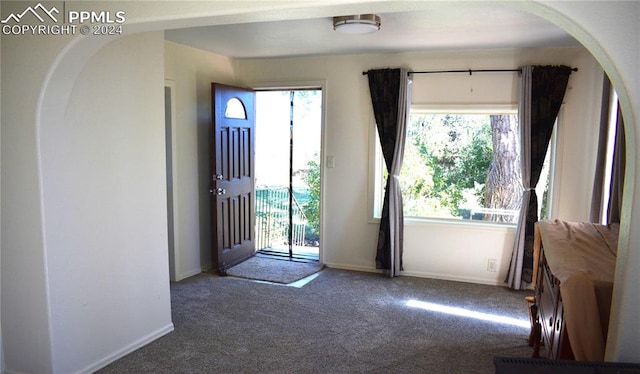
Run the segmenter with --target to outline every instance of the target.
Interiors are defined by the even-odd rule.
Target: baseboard
[[[176,282],[178,282],[185,279],[201,273],[203,269],[199,268],[194,268],[196,269],[192,269],[186,272],[184,272],[178,275],[176,275]]]
[[[443,274],[435,273],[422,272],[410,271],[402,271],[400,275],[406,276],[410,276],[422,278],[438,279],[443,280],[461,282],[479,284],[497,286],[505,286],[505,283],[503,281],[480,278],[473,277],[459,276],[455,276]]]
[[[498,286],[505,286],[504,282],[498,280],[494,280],[479,278],[459,276],[453,276],[444,274],[412,271],[401,271],[400,276],[409,276],[421,278],[426,278],[462,282]],[[330,268],[376,273],[384,273],[384,270],[376,269],[369,267],[348,265],[336,263],[324,263],[324,265]]]
[[[382,270],[369,267],[348,265],[336,263],[325,262],[322,264],[329,268],[332,268],[344,270],[348,270],[365,272],[378,273],[383,273],[383,271]]]
[[[123,357],[136,350],[173,331],[174,327],[173,323],[169,323],[168,325],[152,333],[113,353],[99,361],[98,361],[79,371],[76,373],[93,373],[100,369],[101,369]]]

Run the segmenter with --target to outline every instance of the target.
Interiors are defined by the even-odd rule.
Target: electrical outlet
[[[487,271],[490,272],[496,272],[497,270],[497,261],[494,259],[488,259],[487,262]]]

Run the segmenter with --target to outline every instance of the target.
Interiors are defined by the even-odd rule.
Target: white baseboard
[[[322,264],[326,266],[326,267],[338,269],[347,270],[376,273],[383,273],[383,271],[381,270],[370,267],[362,266],[356,266],[337,263],[325,262]]]
[[[178,274],[180,275],[176,275],[176,280],[174,281],[178,282],[185,279],[201,273],[203,269],[199,268],[195,268],[193,269],[189,269],[191,270]]]
[[[454,276],[445,274],[411,271],[401,271],[400,276],[410,276],[422,278],[438,279],[443,280],[463,282],[496,286],[505,286],[505,283],[501,281],[481,278],[458,276]],[[348,265],[336,263],[324,263],[324,265],[330,268],[376,273],[384,273],[384,271],[370,267]]]
[[[169,323],[168,325],[118,350],[104,358],[92,364],[77,373],[93,373],[100,369],[101,369],[134,351],[173,331],[174,327],[173,323]]]
[[[482,278],[459,276],[435,273],[420,272],[410,271],[402,271],[400,275],[409,276],[424,278],[437,279],[451,281],[479,284],[497,286],[505,286],[504,282],[497,280],[488,279]]]

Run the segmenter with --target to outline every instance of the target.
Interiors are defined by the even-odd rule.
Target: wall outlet
[[[496,259],[488,259],[487,262],[487,271],[490,272],[496,272],[497,270],[497,263]]]

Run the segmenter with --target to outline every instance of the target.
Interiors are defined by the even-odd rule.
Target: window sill
[[[404,221],[405,226],[430,226],[435,225],[450,226],[455,226],[474,229],[476,228],[502,230],[500,231],[515,229],[517,225],[513,223],[487,222],[478,220],[467,220],[457,219],[435,218],[407,217],[405,216]],[[369,220],[369,223],[376,224],[380,223],[380,217],[374,217]]]

